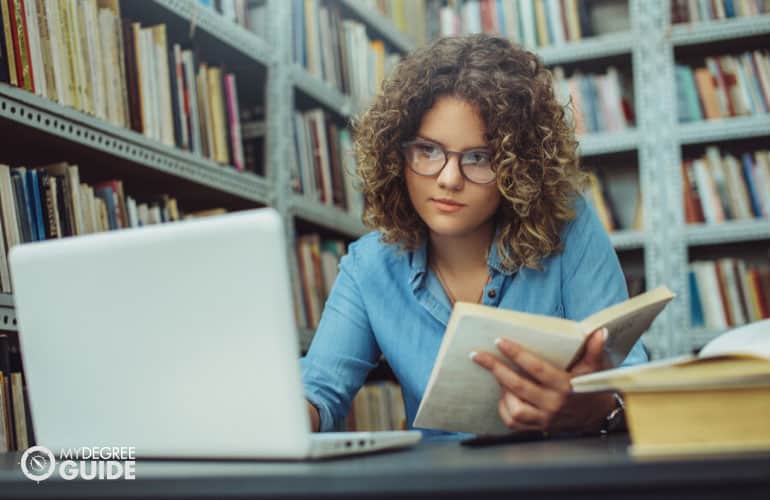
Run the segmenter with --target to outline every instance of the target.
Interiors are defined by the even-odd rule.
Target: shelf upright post
[[[294,108],[294,86],[291,74],[292,60],[292,21],[291,2],[284,0],[268,0],[268,42],[275,52],[272,65],[269,69],[265,100],[266,122],[266,151],[267,171],[272,190],[272,205],[283,217],[286,234],[286,249],[292,280],[292,287],[299,282],[299,272],[294,249],[296,245],[294,218],[291,212],[291,163],[293,143],[292,123]]]
[[[644,252],[646,287],[650,290],[660,285],[667,285],[677,296],[660,315],[644,338],[654,358],[658,358],[687,353],[692,346],[687,336],[688,328],[689,294],[687,276],[687,246],[684,229],[681,165],[681,152],[677,134],[677,110],[673,46],[668,33],[670,25],[670,1],[629,0],[633,35],[635,40],[632,57],[637,127],[639,131],[639,152],[640,180],[646,237]]]

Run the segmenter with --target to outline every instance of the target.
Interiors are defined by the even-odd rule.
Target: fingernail
[[[497,347],[498,346],[503,342],[503,339],[499,337],[495,339],[494,343]]]
[[[477,353],[476,351],[471,351],[469,354],[469,358],[472,360],[474,360]]]
[[[602,331],[603,339],[606,341],[608,337],[608,330],[605,326]]]

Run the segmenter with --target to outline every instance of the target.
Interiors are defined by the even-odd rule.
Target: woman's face
[[[419,175],[410,168],[405,168],[406,183],[411,201],[417,212],[432,233],[443,236],[461,236],[473,234],[491,220],[502,199],[495,182],[480,184],[469,181],[462,174],[460,168],[460,155],[450,155],[446,165],[438,174],[431,176]],[[438,144],[446,150],[458,152],[488,148],[484,138],[485,126],[473,105],[452,96],[441,96],[423,116],[416,138]]]

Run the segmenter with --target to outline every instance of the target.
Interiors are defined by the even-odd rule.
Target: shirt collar
[[[410,253],[411,264],[410,280],[413,290],[419,287],[423,281],[427,267],[427,238],[423,238],[423,240],[417,249]],[[513,274],[513,271],[505,269],[502,265],[497,249],[497,243],[500,232],[499,224],[496,229],[493,241],[488,252],[487,262],[491,277],[494,272],[500,273],[509,276]]]

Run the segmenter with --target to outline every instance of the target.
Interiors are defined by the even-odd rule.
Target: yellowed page
[[[668,302],[673,299],[674,295],[667,287],[660,287],[605,309],[590,316],[581,322],[585,335],[602,327],[607,327],[609,334],[605,348],[612,366],[617,366],[621,364],[636,342],[649,327]]]
[[[493,341],[500,336],[510,338],[559,368],[565,368],[581,347],[584,338],[577,323],[567,320],[492,308],[471,304],[457,303],[454,309],[421,404],[414,422],[414,427],[481,434],[498,434],[510,432],[504,425],[497,412],[500,389],[496,379],[487,370],[473,362],[468,356],[471,351],[487,351],[501,356]]]

